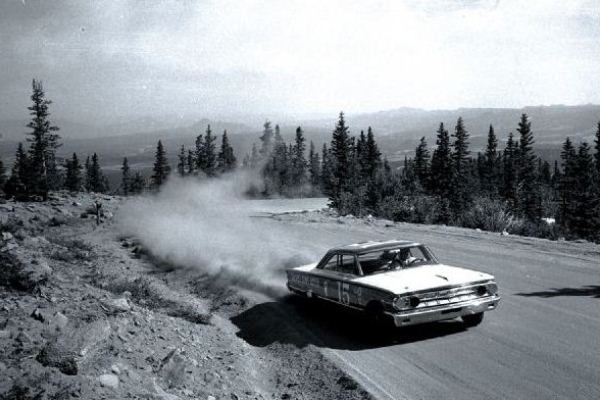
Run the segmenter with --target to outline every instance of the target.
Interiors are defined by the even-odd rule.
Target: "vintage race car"
[[[461,317],[466,326],[476,326],[483,320],[483,313],[496,308],[500,300],[495,279],[492,275],[472,270],[440,264],[427,246],[413,242],[393,240],[382,242],[365,242],[334,248],[327,252],[320,262],[293,268],[287,270],[287,285],[290,291],[311,298],[317,298],[338,303],[344,306],[365,311],[368,316],[379,322],[391,322],[398,327]]]

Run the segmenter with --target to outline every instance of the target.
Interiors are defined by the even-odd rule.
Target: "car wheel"
[[[467,315],[462,316],[463,323],[468,327],[473,327],[478,325],[482,322],[484,315],[483,311],[475,314]]]
[[[392,324],[388,315],[384,313],[383,308],[380,303],[370,303],[366,309],[367,317],[370,323],[379,328],[383,328],[383,329],[391,327]]]

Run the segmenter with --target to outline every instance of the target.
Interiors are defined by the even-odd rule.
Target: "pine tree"
[[[431,181],[436,183],[432,187],[432,192],[444,198],[448,198],[450,193],[452,178],[452,156],[450,146],[450,140],[448,132],[444,127],[444,123],[440,123],[440,126],[437,132],[436,148],[433,153],[431,161]]]
[[[144,178],[141,173],[138,171],[134,174],[133,180],[132,178],[130,188],[130,193],[135,194],[139,194],[141,193],[145,190],[146,186],[146,182]]]
[[[273,132],[270,121],[266,120],[264,124],[263,129],[263,134],[260,138],[262,144],[260,151],[260,155],[264,158],[268,157],[271,153],[273,146],[272,140],[273,138]]]
[[[319,155],[315,148],[314,144],[311,140],[309,150],[309,168],[310,182],[314,190],[315,189],[320,188],[321,182],[321,176]]]
[[[250,164],[249,164],[251,169],[256,169],[258,166],[260,162],[260,155],[255,143],[253,143],[250,159]]]
[[[506,146],[503,155],[503,171],[502,196],[508,203],[512,210],[516,210],[517,206],[517,167],[518,145],[514,140],[513,132],[510,132]]]
[[[562,229],[566,232],[574,232],[573,220],[576,206],[575,199],[575,192],[577,189],[577,177],[578,163],[576,151],[569,137],[567,137],[562,147],[561,155],[563,171],[559,186],[559,195],[560,199],[559,208],[559,222]]]
[[[407,194],[412,195],[417,194],[419,188],[417,184],[418,180],[416,173],[415,165],[414,160],[410,159],[405,155],[403,167],[401,177],[401,185],[403,189]]]
[[[124,196],[128,196],[132,190],[130,189],[131,183],[130,168],[128,164],[128,160],[127,157],[124,157],[122,164],[121,170],[122,172],[121,187],[121,191]]]
[[[299,187],[303,185],[306,181],[306,175],[307,163],[304,155],[306,150],[305,139],[301,127],[297,127],[296,132],[295,141],[294,145],[292,149],[291,159],[292,169],[292,177],[294,185]]]
[[[545,186],[550,187],[552,186],[552,175],[550,167],[550,165],[547,160],[538,159],[538,173],[539,183]]]
[[[204,171],[206,167],[206,162],[204,154],[204,148],[205,148],[203,135],[201,134],[196,137],[195,144],[195,170],[200,171]]]
[[[360,178],[361,183],[367,181],[369,176],[369,169],[367,157],[367,139],[365,134],[363,130],[361,130],[358,140],[356,142],[356,146],[355,150],[356,154],[356,161],[358,164],[358,174]]]
[[[98,156],[95,152],[91,159],[91,163],[89,164],[87,176],[88,178],[87,185],[87,189],[92,192],[96,192],[101,193],[105,192],[109,190],[108,182],[101,169]]]
[[[30,180],[29,175],[31,169],[29,165],[29,160],[27,154],[24,149],[23,145],[19,141],[15,156],[15,160],[11,171],[11,175],[4,186],[4,191],[9,195],[19,198],[25,197],[29,194],[28,185]]]
[[[338,121],[332,135],[332,138],[329,152],[331,157],[330,161],[332,168],[331,190],[328,194],[332,208],[338,208],[341,194],[346,191],[351,191],[350,183],[350,179],[352,143],[349,134],[349,129],[346,125],[343,112],[340,112]]]
[[[180,149],[180,152],[178,156],[178,160],[177,169],[178,173],[181,177],[185,176],[186,170],[185,172],[186,164],[186,154],[185,147],[183,144]]]
[[[452,146],[452,181],[450,195],[450,205],[455,215],[460,215],[466,211],[472,200],[472,189],[471,172],[468,146],[469,144],[469,136],[463,122],[462,117],[459,117],[455,127],[455,131],[453,135],[454,139]]]
[[[237,162],[233,149],[229,143],[226,129],[222,136],[222,140],[221,147],[220,151],[218,155],[218,167],[219,171],[224,172],[228,172],[234,170]]]
[[[212,177],[216,175],[217,169],[217,158],[215,140],[216,142],[216,136],[213,136],[210,125],[208,125],[205,135],[202,154],[204,161],[204,166],[203,171],[207,176]]]
[[[321,168],[321,178],[322,192],[325,194],[332,193],[333,189],[333,166],[332,157],[330,152],[325,143],[324,143],[322,148],[322,152],[321,161],[322,159]]]
[[[81,191],[82,183],[81,171],[83,168],[80,163],[76,153],[73,153],[71,160],[66,160],[66,170],[65,185],[66,189],[75,192]]]
[[[55,156],[56,150],[60,145],[58,141],[61,137],[55,133],[59,128],[51,124],[49,120],[50,114],[48,110],[49,106],[52,102],[46,99],[42,83],[34,79],[32,83],[33,92],[31,96],[32,106],[28,107],[32,116],[32,121],[26,126],[32,130],[31,137],[27,140],[32,143],[29,151],[30,169],[29,174],[30,179],[27,190],[33,195],[40,195],[45,201],[49,189],[58,189],[60,185],[60,176],[56,164]]]
[[[486,149],[482,159],[483,163],[480,174],[481,182],[481,187],[484,193],[494,198],[498,193],[500,185],[499,181],[501,169],[500,160],[500,156],[497,149],[498,147],[498,141],[492,125],[490,125],[488,133]]]
[[[365,155],[366,160],[365,164],[367,169],[366,170],[366,175],[372,179],[375,177],[381,165],[381,153],[376,142],[372,128],[369,126],[367,130],[367,135]]]
[[[425,137],[421,137],[419,144],[415,150],[414,169],[415,175],[422,188],[429,188],[430,161],[430,155]]]
[[[519,157],[517,177],[517,184],[518,190],[517,195],[521,214],[528,220],[534,222],[538,222],[542,215],[540,189],[536,173],[536,156],[533,150],[533,145],[534,141],[530,123],[526,114],[522,114],[517,130],[520,134],[519,147]]]
[[[89,155],[88,155],[85,162],[84,166],[85,174],[84,186],[87,191],[91,191],[91,178],[92,172],[91,163]]]
[[[187,164],[186,162],[187,170],[187,174],[190,175],[194,173],[195,167],[195,162],[194,153],[192,150],[188,150],[187,157]]]
[[[159,140],[157,146],[155,154],[155,160],[153,168],[153,174],[151,177],[151,183],[154,189],[159,189],[166,180],[170,172],[170,167],[166,156],[166,152],[162,144],[161,140]]]
[[[600,214],[597,213],[600,208],[600,200],[596,195],[594,185],[594,162],[590,151],[590,147],[586,142],[582,142],[578,149],[575,176],[575,190],[573,194],[573,198],[574,204],[571,218],[573,231],[578,237],[595,240],[600,238]]]
[[[595,173],[597,182],[600,187],[600,122],[598,122],[594,143],[595,143],[595,152],[594,156],[595,162]]]

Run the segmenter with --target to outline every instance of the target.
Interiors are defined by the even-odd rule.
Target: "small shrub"
[[[24,227],[24,221],[19,218],[12,215],[5,218],[0,216],[0,232],[9,232],[14,235],[16,232]]]
[[[440,209],[435,197],[421,195],[423,196],[397,196],[385,198],[380,202],[378,216],[395,221],[415,223],[423,223],[428,224],[435,223],[439,219]]]
[[[468,211],[457,217],[455,221],[457,225],[470,228],[496,232],[501,232],[515,223],[515,219],[504,203],[498,200],[484,197],[480,197],[475,199],[471,207]]]

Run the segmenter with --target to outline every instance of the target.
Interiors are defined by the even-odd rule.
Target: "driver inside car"
[[[417,258],[413,256],[409,248],[405,248],[407,249],[402,249],[397,256],[397,259],[401,266],[406,266],[410,265],[417,260]]]

